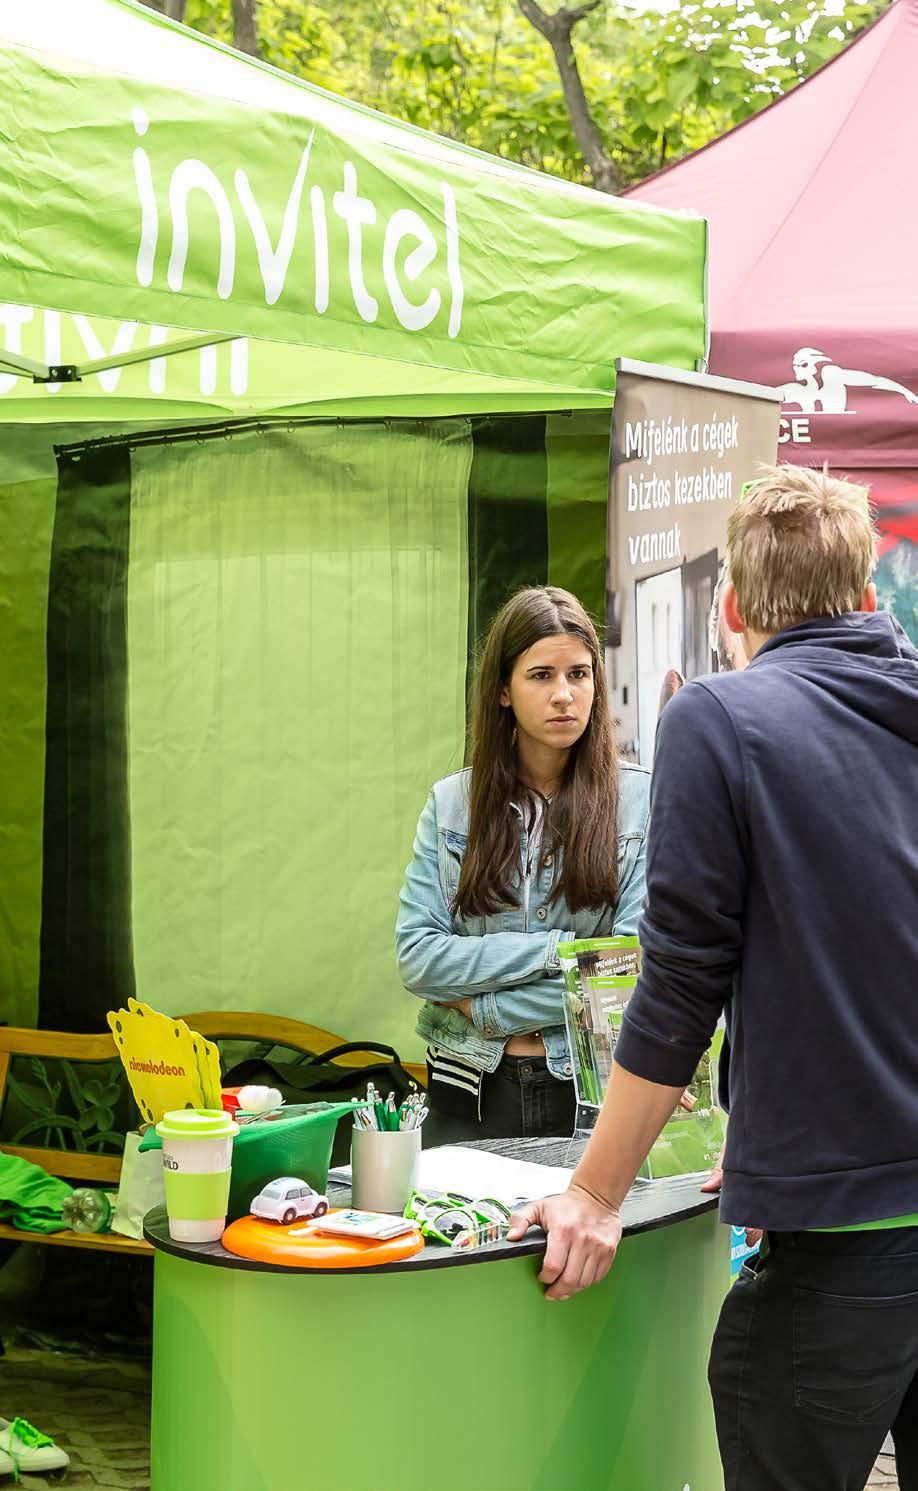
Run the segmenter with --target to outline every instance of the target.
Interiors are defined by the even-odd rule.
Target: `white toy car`
[[[251,1213],[256,1217],[289,1225],[299,1218],[321,1217],[329,1210],[327,1197],[318,1193],[303,1180],[293,1177],[281,1177],[267,1184],[251,1202]]]

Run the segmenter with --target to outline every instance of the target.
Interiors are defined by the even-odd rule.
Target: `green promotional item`
[[[72,1194],[72,1187],[65,1182],[49,1175],[40,1167],[17,1156],[0,1151],[0,1221],[23,1230],[44,1233],[50,1233],[66,1229],[69,1224],[63,1217],[64,1204]]]
[[[624,936],[559,942],[558,952],[565,983],[565,1021],[571,1051],[576,1096],[578,1132],[590,1132],[606,1092],[614,1058],[614,1051],[626,1007],[640,971],[640,947],[637,937]],[[718,1049],[723,1034],[719,1032],[709,1051],[704,1055],[685,1094],[654,1145],[639,1175],[643,1180],[706,1171],[715,1164],[725,1135],[726,1116],[717,1104],[711,1055]]]
[[[640,966],[640,949],[638,939],[632,936],[567,940],[558,944],[558,954],[565,984],[565,1017],[572,1054],[578,1107],[596,1108],[601,1103],[609,1078],[616,1034],[627,997],[634,986]]]
[[[252,1199],[263,1186],[280,1175],[294,1176],[306,1182],[319,1193],[324,1193],[327,1186],[329,1164],[338,1121],[343,1115],[353,1112],[353,1103],[298,1105],[284,1110],[281,1116],[244,1124],[235,1143],[229,1205],[229,1219],[248,1214]]]
[[[165,1186],[166,1202],[170,1217],[177,1217],[204,1223],[208,1218],[226,1217],[230,1174],[229,1170],[213,1174],[174,1174],[167,1170],[165,1174]]]
[[[652,1148],[644,1173],[651,1179],[708,1171],[716,1164],[726,1134],[726,1115],[717,1104],[715,1075],[716,1065],[712,1060],[712,1050],[722,1039],[723,1031],[718,1031],[710,1049],[702,1056],[682,1103],[678,1105]]]
[[[238,1127],[230,1116],[221,1109],[189,1109],[167,1112],[155,1128],[160,1140],[179,1140],[190,1141],[232,1137],[238,1132]]]
[[[217,1241],[225,1228],[233,1139],[239,1127],[222,1109],[189,1109],[167,1112],[156,1127],[162,1145],[166,1205],[171,1236],[176,1240],[191,1242]]]
[[[229,1221],[248,1214],[252,1198],[268,1183],[281,1175],[296,1176],[322,1194],[326,1189],[333,1142],[339,1118],[353,1111],[353,1103],[289,1106],[278,1115],[240,1123],[233,1145],[231,1177],[228,1181],[228,1199],[225,1208]],[[140,1152],[159,1146],[164,1125],[159,1124],[156,1131],[148,1130],[140,1144]],[[166,1181],[168,1194],[169,1176],[167,1171]]]
[[[511,1210],[503,1203],[491,1197],[472,1199],[453,1193],[446,1193],[436,1198],[430,1198],[415,1189],[411,1194],[405,1207],[404,1216],[417,1222],[424,1237],[452,1248],[475,1247],[499,1241],[506,1237],[511,1218]]]

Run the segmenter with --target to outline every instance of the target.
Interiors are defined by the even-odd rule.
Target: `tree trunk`
[[[231,0],[231,4],[234,38],[234,44],[237,49],[255,57],[259,56],[256,16],[256,8],[257,0]]]
[[[149,8],[175,21],[184,22],[187,0],[143,0],[144,4]]]
[[[572,44],[572,32],[575,25],[601,4],[603,0],[589,0],[574,9],[563,8],[552,14],[545,13],[534,0],[517,0],[520,12],[544,36],[551,46],[560,78],[566,105],[578,145],[591,173],[593,184],[597,189],[612,194],[616,193],[620,184],[618,168],[608,153],[586,97]]]

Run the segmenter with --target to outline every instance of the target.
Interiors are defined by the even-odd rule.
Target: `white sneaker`
[[[69,1456],[48,1436],[35,1429],[27,1420],[18,1417],[11,1421],[0,1418],[0,1474],[62,1470],[69,1466]]]

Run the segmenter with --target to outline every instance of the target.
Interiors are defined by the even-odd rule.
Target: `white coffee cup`
[[[200,1243],[220,1240],[226,1224],[233,1142],[238,1126],[223,1110],[185,1109],[167,1113],[155,1127],[162,1142],[163,1164],[169,1232],[173,1240]]]

